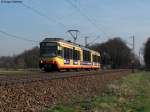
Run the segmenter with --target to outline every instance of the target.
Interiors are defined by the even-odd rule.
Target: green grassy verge
[[[113,82],[107,86],[105,90],[101,95],[95,96],[83,101],[76,100],[74,99],[70,104],[66,105],[55,106],[48,109],[48,112],[150,112],[150,72],[144,72],[140,73],[132,74],[120,80]]]

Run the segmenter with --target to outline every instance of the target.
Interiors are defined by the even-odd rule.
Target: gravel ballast
[[[47,81],[41,81],[23,84],[11,85],[0,86],[0,112],[39,112],[44,111],[48,108],[55,105],[61,104],[65,104],[69,102],[74,98],[86,98],[90,96],[96,95],[100,93],[105,89],[105,85],[109,83],[111,81],[116,80],[120,78],[129,74],[131,72],[127,71],[122,71],[124,72],[110,73],[109,73],[101,75],[82,77],[77,77],[64,79],[60,79]]]

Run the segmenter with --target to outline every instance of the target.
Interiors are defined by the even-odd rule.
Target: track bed
[[[102,75],[108,73],[114,73],[127,71],[129,70],[124,69],[120,69],[118,70],[108,70],[92,71],[88,71],[72,72],[45,72],[39,71],[39,72],[23,71],[16,71],[12,72],[12,73],[8,71],[9,72],[0,72],[0,85],[11,85],[23,83],[30,83],[40,81],[52,80],[61,79],[77,77],[85,77],[89,76]]]

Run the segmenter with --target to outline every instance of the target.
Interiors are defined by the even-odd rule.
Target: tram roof
[[[97,52],[98,54],[98,52],[85,47],[85,46],[79,44],[69,41],[67,41],[62,38],[46,38],[41,42],[55,42],[53,41],[58,42],[59,41],[63,42],[77,46],[82,48],[83,50]]]

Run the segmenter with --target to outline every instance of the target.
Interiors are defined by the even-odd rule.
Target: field
[[[0,111],[3,112],[9,111],[12,112],[22,112],[20,111],[27,112],[36,112],[47,111],[53,107],[57,105],[65,104],[65,105],[69,104],[73,102],[75,103],[77,102],[84,101],[84,99],[88,99],[92,96],[96,96],[102,93],[104,93],[104,91],[107,85],[115,80],[121,79],[131,73],[131,70],[115,71],[114,70],[107,72],[103,71],[93,72],[88,72],[87,76],[87,72],[83,72],[84,77],[79,75],[83,74],[80,72],[75,72],[51,73],[47,73],[35,72],[32,76],[32,73],[25,72],[26,71],[20,71],[24,74],[18,73],[20,72],[15,73],[15,70],[13,74],[11,72],[3,73],[0,77],[1,81],[0,90]],[[29,75],[26,77],[26,73]]]
[[[82,100],[78,98],[73,98],[71,102],[69,104],[56,106],[49,108],[48,112],[150,112],[150,72],[140,72],[142,73],[137,73],[129,75],[128,76],[121,79],[108,84],[102,94],[91,96],[89,98]]]

